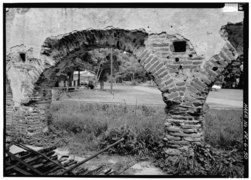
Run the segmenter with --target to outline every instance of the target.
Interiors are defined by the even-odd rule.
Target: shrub
[[[244,173],[243,161],[243,157],[241,153],[237,151],[220,151],[216,149],[204,144],[205,145],[194,145],[192,149],[193,154],[187,151],[182,152],[180,156],[176,157],[167,157],[165,153],[161,151],[155,153],[155,160],[154,164],[159,167],[169,175],[184,176],[188,176],[221,177],[243,177]]]

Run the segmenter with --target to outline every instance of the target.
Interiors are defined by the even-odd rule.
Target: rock
[[[189,145],[191,144],[187,141],[169,141],[170,144],[174,144],[185,145]]]
[[[199,131],[196,129],[183,129],[183,132],[188,133],[195,133]]]
[[[164,136],[169,140],[173,140],[175,141],[178,140],[176,141],[182,140],[180,139],[182,138],[169,135]]]
[[[167,122],[166,121],[164,125],[166,126],[164,127],[168,127],[172,125],[171,123]]]
[[[179,132],[180,130],[180,128],[175,126],[170,126],[165,128],[167,129],[165,130],[172,132]]]
[[[200,128],[201,128],[201,125],[199,124],[193,125],[189,125],[185,124],[187,125],[182,125],[180,126],[184,129],[192,129],[195,128],[193,129]]]
[[[177,149],[173,149],[169,148],[164,150],[166,154],[171,155],[180,155],[181,153],[181,151]]]
[[[182,139],[184,140],[192,142],[198,142],[202,140],[201,138],[185,137]]]

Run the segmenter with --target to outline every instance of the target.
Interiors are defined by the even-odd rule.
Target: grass
[[[52,117],[51,125],[61,134],[61,138],[67,139],[67,143],[61,145],[67,145],[71,154],[80,155],[85,155],[99,150],[113,143],[122,137],[126,137],[126,141],[108,150],[110,154],[127,155],[139,157],[153,157],[155,165],[160,168],[168,174],[189,175],[235,177],[243,177],[242,152],[242,110],[218,110],[212,109],[207,111],[205,117],[205,141],[213,147],[211,148],[206,145],[195,147],[195,155],[192,159],[182,155],[178,159],[173,165],[167,161],[166,156],[162,150],[163,144],[161,140],[164,134],[163,125],[165,121],[166,115],[162,107],[150,106],[119,104],[110,104],[64,101],[64,103],[54,102],[51,107]]]
[[[67,101],[66,101],[63,103],[56,102],[52,104],[51,110],[52,114],[52,123],[57,129],[65,131],[68,137],[66,138],[70,138],[69,145],[74,153],[89,151],[93,151],[97,150],[104,134],[106,134],[112,130],[126,125],[134,133],[138,136],[142,136],[142,134],[146,134],[146,130],[155,138],[161,138],[163,135],[163,126],[166,116],[162,108],[156,107],[138,105],[135,106],[123,104],[103,104]],[[206,113],[205,130],[205,141],[214,147],[225,149],[230,149],[234,147],[241,148],[239,144],[242,144],[242,110],[215,110],[211,109]]]
[[[243,130],[242,111],[243,110],[210,110],[206,115],[205,120],[206,118],[205,125],[205,141],[215,147],[225,149],[231,149],[234,147],[242,149]]]
[[[113,104],[106,104],[88,103],[80,102],[66,101],[64,104],[60,103],[56,103],[52,104],[51,110],[52,114],[52,122],[53,126],[60,130],[65,131],[67,135],[70,139],[68,146],[70,147],[70,151],[79,155],[88,151],[94,151],[98,149],[104,135],[108,133],[117,128],[125,127],[126,126],[130,128],[134,133],[139,134],[143,133],[147,130],[151,130],[151,134],[155,137],[161,137],[164,133],[163,129],[163,125],[165,121],[166,116],[163,109],[158,107],[138,106],[134,106],[122,104],[117,105]]]

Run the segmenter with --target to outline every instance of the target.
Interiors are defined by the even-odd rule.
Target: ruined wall
[[[16,109],[12,114],[13,119],[8,117],[7,121],[15,125],[16,132],[28,135],[41,132],[46,129],[48,117],[48,112],[52,97],[51,88],[54,86],[58,76],[68,71],[64,68],[70,64],[76,65],[87,63],[91,66],[96,62],[88,62],[83,58],[85,53],[96,48],[115,48],[132,53],[147,72],[151,73],[153,79],[162,93],[163,100],[167,105],[166,109],[167,119],[165,126],[166,137],[164,139],[167,143],[167,154],[178,154],[185,146],[189,146],[193,143],[201,143],[203,140],[203,107],[210,88],[218,77],[223,73],[227,66],[233,62],[238,56],[242,54],[242,47],[241,38],[237,39],[232,37],[229,32],[236,31],[223,26],[220,34],[219,32],[220,26],[216,32],[223,37],[222,40],[215,39],[213,45],[218,53],[207,58],[212,52],[208,47],[205,55],[198,55],[195,50],[194,45],[189,40],[178,34],[171,35],[165,32],[159,33],[150,33],[143,30],[127,30],[116,28],[82,30],[55,36],[48,36],[44,37],[45,34],[52,34],[52,31],[57,30],[57,34],[68,29],[69,25],[56,28],[52,29],[54,26],[50,20],[43,22],[44,31],[40,29],[41,33],[35,36],[29,31],[31,36],[27,36],[27,27],[26,22],[23,22],[23,29],[15,24],[10,24],[19,18],[29,20],[28,23],[34,22],[33,19],[38,14],[45,13],[43,9],[35,11],[32,9],[21,12],[15,11],[14,17],[10,18],[9,25],[15,31],[18,26],[21,32],[7,38],[8,45],[22,41],[26,44],[31,45],[32,49],[26,49],[26,46],[22,45],[11,48],[7,58],[7,77],[10,84],[12,96],[13,104]],[[64,9],[62,10],[57,10],[55,15],[61,11],[73,13],[62,17],[66,25],[69,20],[63,18],[73,16],[74,11]],[[200,40],[195,43],[199,48],[202,53],[205,46],[205,42],[202,35]],[[195,23],[193,31],[189,30],[195,36],[191,39],[195,40],[200,31],[195,31],[198,24]],[[164,30],[164,22],[155,23],[158,28],[154,30]],[[236,33],[241,31],[242,24],[238,27]],[[103,22],[94,26],[99,26],[107,24]],[[32,31],[36,32],[38,30],[28,26]],[[222,48],[218,50],[218,42],[220,42]],[[153,19],[150,18],[148,23],[153,23]],[[20,33],[24,36],[22,38],[18,37]],[[11,101],[8,101],[10,107],[12,106]],[[36,55],[39,49],[40,56]],[[75,63],[76,58],[81,59]],[[148,18],[147,13],[142,13]],[[202,16],[204,20],[208,18]],[[40,43],[40,38],[44,40]],[[218,26],[214,24],[212,27]],[[31,14],[34,15],[31,19]]]
[[[17,9],[9,8],[9,9],[6,15],[6,30],[7,50],[12,47],[20,44],[24,44],[28,47],[33,47],[34,51],[34,57],[38,59],[40,55],[41,45],[47,37],[55,36],[71,32],[75,30],[79,31],[91,28],[96,29],[103,29],[109,26],[122,29],[145,29],[147,33],[157,33],[166,32],[169,34],[180,34],[190,40],[199,55],[203,55],[207,59],[219,52],[224,43],[218,32],[222,26],[230,22],[234,23],[243,21],[243,12],[223,12],[222,9],[206,9],[186,8],[182,9],[150,8],[103,8],[37,8]]]
[[[180,149],[191,145],[191,143],[201,143],[203,140],[203,124],[204,118],[202,109],[210,88],[218,77],[222,74],[226,67],[240,55],[236,50],[237,47],[242,46],[240,41],[234,47],[226,37],[226,42],[219,54],[214,55],[213,57],[203,63],[203,58],[197,55],[190,41],[179,35],[168,35],[167,33],[153,34],[149,35],[143,31],[135,30],[110,29],[108,30],[86,30],[48,38],[45,41],[42,46],[41,56],[42,60],[38,60],[29,56],[31,50],[27,50],[27,59],[24,61],[21,55],[23,52],[21,46],[13,48],[13,53],[9,54],[10,59],[8,63],[9,70],[15,68],[15,72],[8,71],[8,80],[13,83],[14,77],[9,74],[21,72],[20,75],[26,75],[27,78],[15,85],[15,90],[27,96],[13,98],[19,100],[21,106],[14,114],[16,119],[12,122],[16,122],[17,131],[26,134],[30,134],[40,132],[46,127],[46,123],[49,107],[52,97],[51,89],[55,84],[57,77],[61,75],[60,69],[64,69],[69,63],[73,63],[75,58],[80,59],[81,55],[96,48],[116,48],[134,54],[139,62],[147,72],[151,73],[153,79],[162,93],[163,99],[166,104],[167,121],[165,124],[166,135],[165,139],[168,143],[168,149],[167,153],[171,154],[180,153]],[[21,86],[25,81],[26,87]],[[83,63],[88,60],[82,58]],[[31,73],[32,77],[28,77],[29,73]],[[43,73],[33,73],[39,71]],[[226,32],[224,28],[222,31]],[[92,64],[95,62],[88,62]]]

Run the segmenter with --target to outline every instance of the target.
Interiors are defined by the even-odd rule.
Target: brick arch
[[[180,104],[183,98],[186,89],[185,87],[187,83],[187,75],[192,70],[200,68],[203,58],[197,55],[192,45],[189,40],[178,34],[176,35],[170,35],[164,32],[159,34],[148,34],[144,31],[138,30],[108,29],[110,30],[90,30],[78,31],[67,34],[54,37],[50,37],[46,39],[42,46],[41,55],[41,59],[43,59],[47,66],[40,77],[37,82],[37,86],[41,87],[53,87],[55,80],[55,70],[66,63],[71,64],[76,57],[82,56],[89,51],[98,48],[113,48],[118,49],[132,53],[147,72],[150,73],[159,90],[163,93],[163,100],[168,106],[174,104]],[[184,43],[185,51],[179,51],[175,50],[175,43]],[[82,63],[86,63],[91,66],[96,63],[91,61],[87,62],[84,58]]]
[[[54,68],[61,68],[67,64],[70,65],[75,63],[79,65],[84,64],[89,67],[93,66],[98,64],[92,59],[88,59],[86,56],[88,53],[90,51],[101,48],[112,48],[117,49],[131,53],[134,55],[145,46],[144,43],[147,38],[148,38],[148,34],[143,31],[135,30],[130,31],[121,29],[110,29],[108,30],[90,30],[78,31],[63,35],[54,37],[47,38],[43,44],[41,52],[41,57],[46,63],[49,67],[44,70],[42,80],[39,79],[37,84],[40,86],[46,85],[45,86],[49,87],[53,86],[54,82],[50,83],[49,81],[55,81],[50,77],[54,76],[50,73],[55,71]],[[79,62],[75,62],[78,57]]]
[[[71,62],[78,56],[84,55],[87,52],[97,48],[115,48],[132,53],[147,72],[151,73],[152,76],[159,89],[162,93],[163,101],[167,104],[166,109],[167,116],[165,126],[166,135],[164,139],[168,148],[165,152],[171,155],[179,154],[181,149],[194,143],[198,144],[203,142],[203,123],[204,119],[203,112],[203,106],[207,97],[210,88],[216,80],[224,71],[242,52],[242,43],[239,38],[230,38],[233,34],[229,33],[233,30],[227,26],[222,28],[221,33],[226,42],[220,53],[205,61],[204,58],[197,55],[190,41],[180,35],[170,35],[164,32],[159,34],[149,34],[140,30],[125,30],[119,29],[97,30],[90,30],[78,31],[63,35],[47,38],[42,46],[41,53],[41,60],[36,60],[38,66],[34,66],[34,77],[32,81],[34,86],[27,88],[32,89],[28,103],[24,104],[27,108],[26,112],[29,114],[35,113],[39,121],[46,121],[46,115],[51,99],[51,88],[54,84],[55,79],[52,78],[55,74],[56,69]],[[242,26],[233,26],[241,31]],[[235,43],[230,42],[235,39]],[[92,64],[94,62],[84,62]]]

